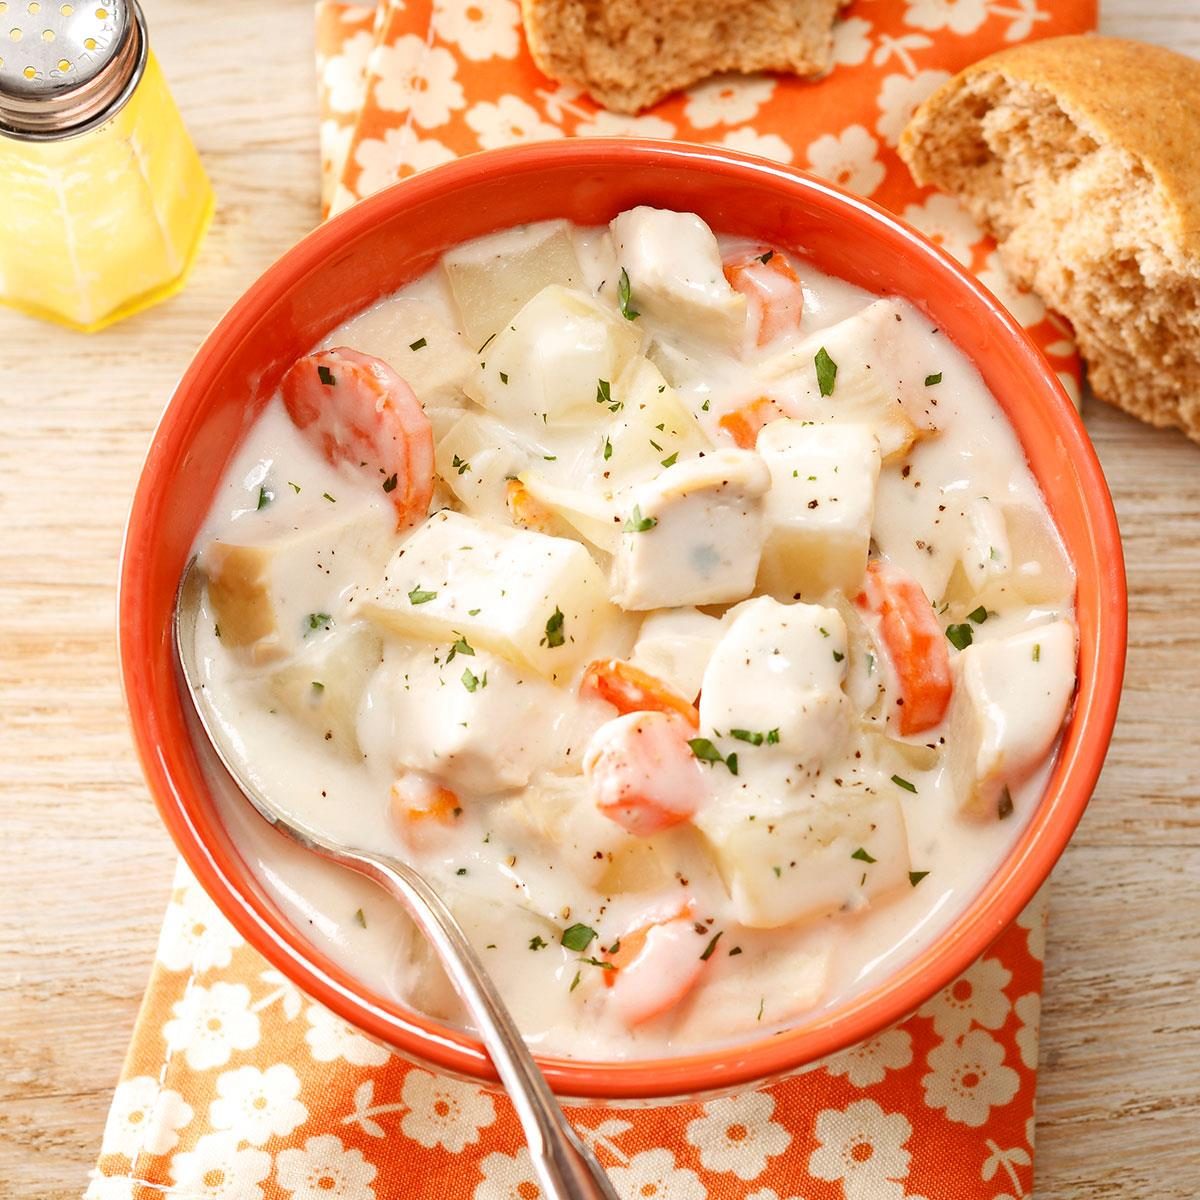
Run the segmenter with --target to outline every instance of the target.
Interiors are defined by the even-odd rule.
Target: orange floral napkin
[[[516,0],[383,0],[368,6],[322,0],[317,12],[323,198],[334,211],[404,176],[467,152],[526,140],[624,133],[713,142],[802,166],[889,206],[977,272],[1041,343],[1072,395],[1078,395],[1078,361],[1065,326],[1004,276],[992,246],[954,201],[916,189],[893,151],[897,136],[915,105],[952,72],[1006,43],[1093,28],[1095,0],[854,0],[838,23],[833,71],[815,84],[775,77],[710,80],[634,119],[605,112],[574,90],[540,76],[523,46]],[[519,1128],[506,1097],[408,1065],[307,998],[246,945],[181,866],[162,932],[153,970],[86,1200],[536,1200],[539,1194]],[[1016,1200],[1032,1196],[1035,1091],[1046,905],[1042,894],[963,976],[904,1022],[788,1081],[720,1099],[646,1109],[572,1108],[571,1119],[602,1160],[623,1200]]]

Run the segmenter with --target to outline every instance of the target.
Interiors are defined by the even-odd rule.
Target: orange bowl
[[[966,968],[1019,913],[1048,875],[1080,819],[1102,766],[1116,715],[1125,658],[1126,598],[1122,551],[1111,500],[1095,453],[1055,373],[1011,315],[950,257],[880,208],[796,170],[719,148],[606,138],[545,143],[474,155],[404,181],[328,222],[284,255],[237,302],[194,357],[157,429],[133,502],[121,571],[119,634],[123,679],[137,750],[161,815],[193,873],[248,942],[306,992],[372,1036],[430,1067],[490,1082],[497,1078],[479,1041],[370,991],[311,945],[265,894],[222,823],[192,735],[188,701],[177,680],[170,633],[176,587],[223,470],[288,365],[347,317],[430,269],[445,250],[459,243],[516,224],[558,217],[595,225],[638,203],[696,212],[716,230],[788,247],[824,270],[874,292],[904,296],[929,315],[976,366],[1013,425],[1076,567],[1080,673],[1076,701],[1045,796],[1009,857],[945,934],[875,988],[779,1033],[715,1050],[656,1060],[599,1063],[543,1057],[540,1062],[555,1091],[570,1098],[648,1100],[719,1090],[778,1077],[866,1038],[913,1011]]]

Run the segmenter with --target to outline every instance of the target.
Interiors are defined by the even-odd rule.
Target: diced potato
[[[991,585],[1010,575],[1012,563],[1002,507],[982,496],[971,501],[967,509],[968,535],[960,558],[968,586],[974,594],[982,594]]]
[[[371,700],[381,712],[363,723],[363,741],[371,757],[383,754],[396,772],[419,771],[435,777],[455,792],[488,793],[525,786],[533,772],[553,757],[554,730],[561,706],[561,694],[546,681],[520,672],[511,663],[477,644],[466,634],[469,655],[460,647],[451,655],[453,636],[437,647],[427,644],[389,645],[384,669],[371,681]]]
[[[1012,569],[1011,586],[1027,605],[1065,604],[1070,602],[1076,592],[1074,571],[1056,531],[1041,512],[1028,505],[1013,504],[1003,506]]]
[[[752,593],[759,565],[763,535],[763,497],[769,485],[769,474],[761,458],[752,452],[724,448],[700,458],[675,463],[652,480],[634,488],[613,567],[613,598],[627,611],[733,602]]]
[[[381,359],[406,381],[426,409],[453,405],[459,400],[462,387],[476,360],[463,334],[447,325],[432,305],[413,297],[394,297],[385,300],[356,316],[338,331],[336,343]]]
[[[382,660],[382,644],[378,634],[371,629],[353,625],[345,629],[334,629],[303,650],[293,662],[271,673],[267,681],[268,695],[273,702],[326,740],[336,749],[351,758],[359,758],[361,754],[356,726],[358,709],[371,676]]]
[[[509,517],[506,499],[506,483],[525,469],[534,456],[533,451],[519,443],[508,429],[493,417],[477,412],[464,412],[438,442],[435,451],[435,469],[466,511],[473,516],[508,524]]]
[[[961,809],[975,816],[995,818],[1000,811],[1005,788],[1017,784],[1045,758],[1060,731],[1075,688],[1076,643],[1074,626],[1068,621],[1057,621],[1005,637],[974,643],[957,656],[957,674],[947,736],[950,770]]]
[[[471,642],[555,680],[565,680],[592,653],[597,639],[617,614],[606,598],[603,576],[583,546],[576,542],[483,522],[458,513],[442,511],[417,528],[385,568],[382,583],[362,601],[362,615],[403,636],[450,644],[461,634]]]
[[[477,352],[492,335],[497,333],[533,296],[551,284],[580,289],[585,283],[572,241],[567,221],[546,221],[500,234],[449,251],[440,259],[472,351]]]
[[[558,518],[572,533],[581,537],[603,552],[610,554],[615,551],[620,536],[621,520],[613,502],[593,492],[552,484],[533,471],[526,471],[517,477],[532,499]]]
[[[640,348],[641,330],[586,294],[551,285],[531,298],[481,353],[481,366],[466,383],[467,394],[501,420],[534,436],[561,426],[594,426],[607,422],[618,399],[611,394],[612,385]]]
[[[910,864],[906,827],[900,803],[894,796],[843,793],[807,803],[802,809],[751,821],[746,813],[732,820],[705,813],[696,821],[712,842],[739,921],[751,927],[772,928],[822,916],[844,909],[857,909],[906,882]]]
[[[791,762],[814,772],[829,755],[836,753],[847,732],[850,707],[841,686],[845,677],[847,644],[845,623],[835,609],[805,604],[781,604],[769,597],[758,597],[732,611],[725,634],[717,644],[704,674],[699,703],[702,731],[729,735],[731,729],[772,735],[771,743],[758,746],[753,753],[786,755]]]
[[[918,316],[906,303],[892,299],[877,300],[856,314],[814,334],[795,347],[766,361],[758,370],[765,389],[794,418],[819,422],[865,424],[876,434],[884,463],[903,458],[915,441],[935,432],[930,425],[913,420],[924,397],[923,381],[913,364],[921,355],[907,347],[908,322],[915,323]],[[823,350],[836,369],[828,395],[822,395],[817,360]]]
[[[608,490],[640,483],[656,475],[668,464],[710,449],[711,444],[694,418],[649,359],[638,357],[625,369],[612,395],[622,404],[604,447],[602,467]]]
[[[746,299],[734,290],[725,278],[719,245],[710,228],[696,215],[640,206],[618,215],[610,224],[619,264],[629,278],[631,309],[671,327],[726,347],[739,346],[746,330]]]
[[[691,607],[652,613],[644,620],[631,656],[634,665],[663,681],[680,695],[692,701],[699,693],[704,673],[723,631],[722,622]]]
[[[345,496],[337,503],[313,510],[289,505],[286,516],[267,510],[244,517],[229,536],[211,541],[200,554],[200,564],[207,577],[209,599],[223,646],[244,652],[253,663],[275,662],[298,649],[307,637],[340,619],[350,598],[363,582],[376,579],[396,544],[394,511],[389,505]]]
[[[790,418],[771,422],[760,431],[756,448],[770,469],[772,484],[766,499],[766,538],[759,578],[760,587],[781,599],[816,598],[833,589],[849,594],[859,588],[866,566],[881,455],[874,434],[864,425],[806,425]]]

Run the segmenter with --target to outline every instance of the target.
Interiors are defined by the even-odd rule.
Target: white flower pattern
[[[1037,294],[1020,286],[1005,269],[996,251],[992,251],[986,258],[984,269],[978,272],[979,279],[1022,326],[1030,327],[1041,322],[1046,316],[1045,305]]]
[[[668,139],[676,136],[676,127],[670,122],[658,116],[652,115],[633,116],[615,113],[605,110],[599,110],[577,125],[574,131],[575,136],[623,136]]]
[[[491,149],[513,144],[561,138],[565,135],[558,126],[545,122],[534,108],[518,96],[508,94],[500,97],[497,102],[482,101],[472,106],[465,115],[466,122],[476,134],[481,148]]]
[[[314,1061],[329,1062],[341,1059],[358,1066],[380,1066],[388,1060],[390,1054],[385,1048],[353,1029],[350,1025],[321,1005],[310,1004],[304,1013],[310,1027],[304,1035]]]
[[[520,8],[514,0],[435,0],[433,12],[433,26],[439,37],[456,45],[465,58],[474,61],[483,61],[495,58],[511,59],[516,57],[519,45]]]
[[[975,32],[987,21],[988,11],[986,0],[908,0],[903,20],[909,26],[931,32],[946,29],[957,35],[964,36]]]
[[[393,44],[376,46],[370,68],[376,77],[374,90],[375,100],[382,109],[406,114],[413,123],[425,129],[445,124],[453,111],[465,107],[463,88],[457,79],[457,61],[446,48],[432,46],[414,33],[399,37]]]
[[[1014,1011],[1021,1025],[1015,1035],[1015,1041],[1023,1063],[1029,1070],[1037,1070],[1040,1032],[1041,996],[1037,991],[1023,995],[1017,999],[1014,1005]]]
[[[826,134],[812,142],[807,149],[809,165],[815,173],[832,182],[864,196],[870,196],[882,183],[886,173],[885,166],[877,159],[878,141],[861,125],[856,124],[847,127],[839,134]]]
[[[328,107],[334,112],[346,114],[356,111],[362,102],[368,61],[376,40],[370,31],[363,30],[355,33],[343,43],[342,52],[326,59],[321,67],[321,79]]]
[[[876,124],[876,130],[891,146],[895,146],[903,129],[919,104],[951,76],[947,71],[935,69],[921,70],[913,77],[906,74],[892,74],[884,77],[877,99],[877,104],[881,114]]]
[[[140,1152],[158,1155],[169,1153],[179,1142],[178,1132],[191,1122],[194,1112],[179,1092],[169,1089],[161,1089],[158,1080],[148,1076],[137,1076],[122,1081],[115,1090],[104,1128],[101,1154],[121,1154],[133,1161]]]
[[[293,1067],[277,1062],[263,1071],[249,1065],[225,1072],[218,1076],[216,1083],[217,1098],[209,1106],[209,1120],[214,1129],[235,1131],[240,1139],[261,1147],[271,1136],[286,1136],[308,1119],[308,1108],[298,1099],[302,1084]]]
[[[678,1167],[673,1152],[665,1147],[643,1151],[634,1155],[626,1165],[609,1167],[610,1179],[621,1200],[705,1200],[708,1192],[696,1173],[690,1169]]]
[[[944,1039],[958,1038],[975,1024],[991,1030],[999,1029],[1007,1018],[1011,1004],[1004,990],[1011,981],[1012,974],[997,958],[979,959],[957,979],[918,1010],[918,1015],[932,1019],[935,1032]]]
[[[375,1165],[367,1161],[357,1148],[346,1148],[338,1137],[330,1134],[307,1138],[302,1149],[292,1148],[281,1151],[276,1158],[276,1179],[280,1186],[291,1195],[292,1200],[375,1200],[376,1193],[371,1185],[377,1173]]]
[[[259,1149],[238,1149],[238,1140],[235,1134],[208,1134],[199,1139],[192,1151],[174,1154],[170,1162],[170,1174],[176,1186],[172,1191],[189,1200],[262,1200],[265,1191],[260,1185],[271,1172],[271,1155]]]
[[[808,1172],[819,1180],[842,1181],[845,1195],[849,1200],[893,1194],[903,1196],[903,1187],[896,1191],[895,1182],[907,1177],[911,1156],[905,1146],[912,1133],[911,1122],[901,1113],[886,1113],[875,1100],[863,1099],[851,1103],[844,1110],[828,1109],[818,1114],[814,1132],[820,1146],[809,1155]]]
[[[869,20],[856,16],[840,20],[834,27],[832,61],[835,66],[856,66],[865,62],[870,51],[871,45],[870,35],[872,26]]]
[[[902,217],[965,266],[971,266],[975,246],[983,236],[982,231],[971,216],[953,197],[940,193],[934,193],[924,203],[907,205]]]
[[[364,198],[401,179],[407,167],[416,172],[451,161],[455,156],[444,144],[434,138],[420,139],[409,127],[385,130],[382,138],[363,138],[355,149],[355,162],[361,170],[356,184],[359,197]]]
[[[94,1170],[90,1173],[88,1185],[82,1200],[136,1200],[133,1191],[133,1180],[125,1174],[106,1176]]]
[[[792,163],[794,156],[792,148],[784,139],[775,134],[759,134],[746,127],[731,131],[722,138],[720,144],[731,149],[784,163]]]
[[[234,950],[243,944],[243,940],[199,885],[193,884],[182,889],[180,896],[168,905],[156,954],[157,961],[170,971],[191,971],[200,972],[229,966]]]
[[[784,1153],[791,1141],[791,1136],[783,1126],[771,1119],[775,1106],[775,1099],[766,1092],[754,1091],[705,1103],[703,1107],[704,1115],[691,1121],[686,1128],[686,1139],[699,1150],[700,1160],[706,1171],[729,1172],[744,1180],[756,1179],[767,1167],[769,1158]]]
[[[209,988],[193,984],[172,1007],[172,1018],[163,1026],[162,1033],[170,1052],[183,1051],[188,1065],[192,1070],[204,1070],[225,1065],[235,1050],[246,1050],[256,1045],[260,1035],[259,1017],[249,1009],[250,993],[244,985],[216,982]]]
[[[452,1153],[461,1153],[465,1146],[478,1142],[480,1130],[495,1122],[495,1105],[491,1098],[477,1086],[414,1068],[406,1076],[400,1097],[409,1108],[401,1123],[402,1133],[425,1147],[441,1146]]]
[[[888,1071],[908,1067],[913,1059],[911,1034],[902,1029],[890,1029],[826,1060],[825,1069],[831,1075],[846,1077],[853,1086],[861,1088],[875,1085],[883,1081]]]
[[[473,1200],[534,1200],[541,1195],[528,1149],[522,1145],[514,1156],[497,1152],[490,1153],[478,1164],[483,1176],[473,1192]]]
[[[717,125],[740,125],[754,118],[763,104],[770,100],[777,86],[773,79],[756,76],[718,76],[689,89],[684,110],[685,118],[697,129],[707,129]]]
[[[984,1030],[976,1028],[957,1040],[947,1040],[929,1052],[927,1063],[930,1070],[921,1080],[928,1107],[944,1109],[949,1120],[975,1127],[985,1124],[992,1107],[1009,1103],[1017,1093],[1020,1083],[1019,1074],[1004,1064],[1004,1048]]]

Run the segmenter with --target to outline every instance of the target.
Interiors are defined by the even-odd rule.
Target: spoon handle
[[[354,850],[314,848],[372,880],[400,901],[432,944],[455,989],[472,1018],[514,1106],[526,1136],[531,1158],[546,1200],[619,1200],[606,1172],[571,1127],[493,983],[451,911],[423,877],[398,860]]]

